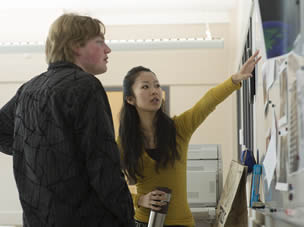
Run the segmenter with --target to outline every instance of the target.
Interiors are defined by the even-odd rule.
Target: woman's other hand
[[[233,75],[232,76],[232,80],[234,84],[238,84],[243,80],[245,80],[253,76],[251,74],[256,64],[260,61],[261,57],[262,56],[258,56],[259,54],[259,50],[257,50],[242,66],[239,72]]]
[[[162,191],[157,190],[153,190],[155,191],[150,192],[145,195],[142,195],[138,200],[138,205],[142,207],[148,208],[155,211],[158,211],[162,208],[160,207],[164,205],[167,203],[163,201],[166,200],[166,193]]]

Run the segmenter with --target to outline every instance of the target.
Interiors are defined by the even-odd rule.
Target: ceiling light
[[[202,39],[204,38],[173,38],[169,39],[164,37],[163,39],[129,40],[106,40],[106,42],[111,49],[115,51],[128,51],[151,50],[174,49],[190,49],[213,48],[224,48],[224,40],[220,38]],[[11,53],[43,53],[45,48],[43,42],[0,42],[0,54]]]

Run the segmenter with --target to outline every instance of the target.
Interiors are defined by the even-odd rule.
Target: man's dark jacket
[[[102,85],[99,80],[72,63],[60,62],[49,65],[48,71],[34,78],[22,86],[17,93],[0,111],[0,151],[13,156],[14,173],[23,210],[24,226],[33,227],[134,227],[133,217],[134,213],[132,199],[123,175],[120,169],[120,156],[115,140],[112,116],[107,96]]]

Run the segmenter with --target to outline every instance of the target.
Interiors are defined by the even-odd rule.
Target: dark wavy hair
[[[149,69],[142,66],[138,66],[131,69],[124,78],[123,85],[123,104],[120,113],[120,121],[119,134],[122,151],[122,168],[129,180],[136,180],[137,176],[142,177],[141,170],[143,169],[143,165],[141,157],[144,150],[144,145],[145,137],[141,129],[139,116],[135,107],[127,102],[127,97],[131,96],[135,97],[133,92],[132,87],[136,79],[140,74],[142,72],[153,72]],[[158,172],[159,168],[166,168],[169,162],[170,162],[173,167],[176,160],[181,158],[177,150],[176,136],[177,134],[175,125],[173,120],[164,112],[163,108],[160,108],[157,112],[154,122],[156,129],[155,135],[157,149],[160,151],[160,161],[156,162],[156,171]]]

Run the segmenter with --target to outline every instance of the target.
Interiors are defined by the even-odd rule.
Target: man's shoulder
[[[64,83],[71,84],[75,83],[76,84],[80,83],[79,84],[84,86],[89,85],[99,85],[101,84],[99,80],[93,75],[84,71],[75,69],[65,69],[63,70],[58,72],[55,74],[60,74],[56,76],[58,80],[60,80]]]
[[[48,71],[44,74],[48,77],[49,82],[47,83],[53,88],[52,90],[67,92],[72,91],[73,93],[75,92],[79,92],[81,93],[86,92],[93,91],[102,87],[101,83],[95,76],[84,71],[80,70],[76,68],[66,68],[53,72]]]
[[[97,90],[103,89],[103,87],[100,81],[94,76],[93,75],[83,71],[82,71],[75,73],[76,74],[70,76],[70,82],[68,82],[68,86],[74,90],[77,91],[84,91],[93,92]]]
[[[100,81],[94,76],[78,68],[74,67],[64,67],[60,68],[50,69],[34,77],[30,80],[25,83],[19,88],[18,93],[19,95],[23,93],[31,94],[40,96],[45,95],[55,98],[59,98],[70,97],[70,99],[78,98],[98,93],[97,91],[101,91],[104,89]]]

